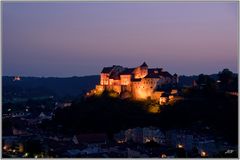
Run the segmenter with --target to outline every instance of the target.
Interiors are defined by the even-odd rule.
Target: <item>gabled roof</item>
[[[159,74],[149,74],[145,77],[143,78],[160,78]]]
[[[125,70],[124,71],[119,74],[121,75],[131,75],[133,73],[134,69],[135,68],[125,68]]]
[[[120,80],[120,76],[117,74],[112,74],[108,77],[111,79],[118,80]]]
[[[100,72],[103,73],[110,73],[112,71],[113,67],[104,67],[102,71]]]
[[[148,70],[148,74],[152,74],[158,72],[158,75],[161,71],[162,73],[162,68],[149,68]]]
[[[140,67],[148,67],[148,66],[145,61]]]
[[[98,143],[105,142],[107,139],[107,135],[103,133],[98,133],[94,134],[82,134],[76,135],[76,137],[79,143]]]
[[[165,77],[169,77],[172,78],[173,77],[169,72],[165,71],[164,72],[160,72],[160,75]]]

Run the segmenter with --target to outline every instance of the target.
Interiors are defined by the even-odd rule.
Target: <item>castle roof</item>
[[[164,72],[160,72],[160,75],[165,77],[169,77],[172,78],[173,77],[169,72],[165,71]]]
[[[161,71],[162,73],[162,68],[149,68],[148,70],[148,74],[153,74],[156,73],[154,74],[158,73],[158,75]]]
[[[145,61],[140,67],[148,67],[148,66]]]
[[[143,78],[159,78],[159,74],[150,74],[152,73],[149,74],[145,77]]]
[[[164,71],[163,73],[162,68],[149,68],[148,71],[148,75],[144,78],[159,78],[161,76],[168,77],[172,77],[172,75],[167,72]]]
[[[102,71],[100,72],[103,73],[110,73],[112,71],[113,67],[104,67]]]
[[[125,70],[124,71],[119,74],[121,75],[131,75],[134,70],[134,68],[125,68]]]
[[[108,77],[111,79],[118,80],[120,80],[120,76],[117,74],[112,74]]]

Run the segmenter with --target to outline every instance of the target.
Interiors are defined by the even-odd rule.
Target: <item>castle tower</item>
[[[148,73],[148,66],[145,61],[140,67],[141,71],[141,77],[145,77]]]
[[[148,73],[148,66],[145,61],[142,65],[136,68],[135,67],[134,74],[134,78],[139,79],[140,78],[144,78]]]

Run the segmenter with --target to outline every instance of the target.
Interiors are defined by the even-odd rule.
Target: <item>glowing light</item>
[[[8,111],[11,111],[11,108],[9,108]]]
[[[28,109],[26,109],[26,112],[28,112]]]
[[[143,87],[142,85],[139,90],[138,88],[136,91],[136,96],[141,99],[146,99],[147,98],[147,94],[146,91],[142,90],[141,87]]]
[[[28,155],[30,154],[26,153],[25,152],[24,157],[28,157]]]
[[[117,143],[119,144],[123,144],[125,142],[122,140],[118,140]]]
[[[159,113],[160,111],[158,106],[150,106],[148,110],[149,113]]]
[[[38,158],[38,155],[35,155],[34,158]]]
[[[161,157],[162,158],[167,158],[166,154],[162,154]]]
[[[14,148],[12,152],[15,153],[16,151]]]
[[[150,140],[150,139],[147,138],[145,141],[146,143],[151,141]]]
[[[13,80],[14,81],[20,81],[21,80],[20,76],[15,76]]]
[[[183,148],[185,147],[181,144],[179,144],[178,143],[177,148]]]
[[[202,157],[206,157],[207,155],[208,154],[204,151],[201,151],[201,155]]]
[[[8,147],[6,145],[2,148],[5,150],[7,150]]]

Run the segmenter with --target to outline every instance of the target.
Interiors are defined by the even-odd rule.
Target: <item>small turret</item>
[[[148,66],[145,61],[140,67],[148,67]]]

